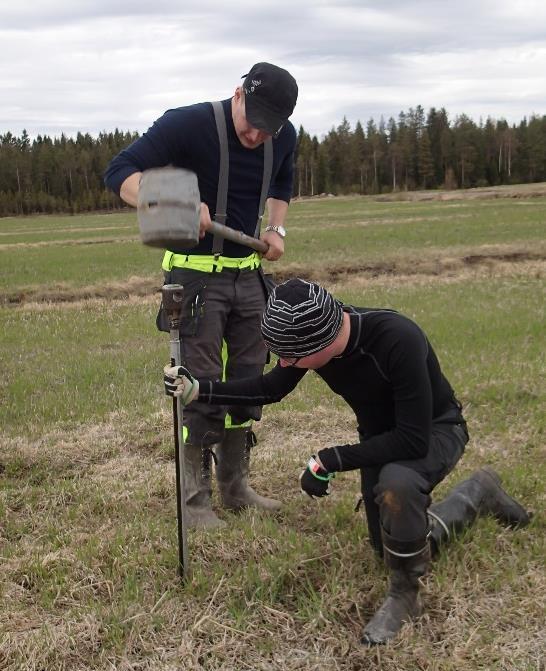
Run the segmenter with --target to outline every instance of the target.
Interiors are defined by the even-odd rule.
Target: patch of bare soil
[[[157,294],[160,290],[161,284],[159,278],[137,277],[133,276],[126,280],[90,285],[76,288],[68,284],[56,284],[45,287],[32,286],[14,291],[8,291],[0,292],[0,306],[16,306],[31,303],[51,304],[74,303],[92,299],[105,300],[124,300],[134,297],[143,297]]]
[[[439,281],[452,282],[472,278],[501,276],[524,275],[540,278],[546,276],[546,250],[539,249],[535,251],[506,247],[487,246],[459,256],[441,257],[436,256],[406,257],[384,261],[364,263],[358,266],[353,264],[334,264],[327,266],[313,267],[308,265],[290,264],[274,270],[275,281],[279,283],[294,276],[325,284],[350,281],[351,283],[372,282],[381,284],[404,283],[420,284]],[[115,281],[75,288],[67,284],[57,284],[45,288],[33,286],[13,291],[0,292],[0,306],[16,307],[22,305],[32,307],[64,304],[77,307],[84,301],[128,301],[138,298],[140,302],[147,299],[158,301],[161,287],[159,278],[133,277],[123,281]]]
[[[460,256],[446,257],[403,258],[384,262],[367,263],[360,266],[340,264],[315,268],[293,264],[274,274],[276,281],[280,282],[295,276],[318,282],[331,282],[360,279],[383,281],[389,279],[396,281],[402,280],[416,283],[423,280],[428,281],[432,278],[451,281],[466,278],[470,274],[474,276],[487,276],[505,274],[530,274],[534,276],[543,276],[546,268],[546,253],[525,251],[491,251]]]

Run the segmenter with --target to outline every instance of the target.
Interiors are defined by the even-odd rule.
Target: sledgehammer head
[[[191,171],[179,168],[165,167],[151,169],[143,172],[139,187],[137,209],[141,240],[144,244],[177,252],[183,252],[199,243],[200,197],[196,175]]]

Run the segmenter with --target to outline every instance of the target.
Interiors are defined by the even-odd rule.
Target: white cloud
[[[300,98],[292,121],[320,137],[345,116],[351,121],[393,116],[416,105],[445,107],[452,116],[464,112],[475,118],[490,116],[516,121],[533,113],[545,114],[546,3],[536,0],[460,1],[453,5],[429,0],[379,2],[318,0],[223,3],[215,0],[146,0],[82,0],[71,5],[57,0],[27,0],[16,4],[0,0],[0,41],[5,58],[0,61],[0,133],[10,130],[18,135],[24,127],[33,135],[122,129],[142,131],[167,108],[231,95],[241,76],[257,60],[269,60],[289,69],[300,83]]]

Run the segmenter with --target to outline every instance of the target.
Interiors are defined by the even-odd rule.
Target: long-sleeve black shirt
[[[201,201],[206,203],[213,219],[215,215],[220,161],[220,147],[214,114],[211,103],[206,102],[169,110],[153,124],[151,128],[127,148],[121,151],[110,163],[105,173],[105,184],[119,195],[121,186],[129,175],[152,168],[170,165],[191,170],[197,175]],[[231,99],[222,100],[226,122],[229,158],[228,196],[226,225],[254,237],[257,222],[263,175],[264,149],[263,145],[253,149],[245,148],[237,137],[231,113]],[[294,153],[296,142],[296,133],[292,123],[286,122],[277,138],[273,139],[273,160],[272,173],[268,197],[289,202],[292,194]],[[223,255],[231,257],[243,257],[249,254],[248,247],[225,239],[223,247]],[[193,255],[211,255],[213,235],[207,233],[198,244],[187,251]]]
[[[424,457],[428,451],[433,421],[441,419],[447,423],[464,422],[459,404],[448,381],[442,373],[437,357],[424,332],[412,320],[392,310],[346,307],[350,317],[350,337],[344,352],[315,371],[333,391],[343,397],[353,410],[357,419],[360,442],[356,444],[337,446],[335,452],[327,451],[325,467],[330,471],[343,471],[383,464],[394,461]],[[277,402],[291,392],[308,371],[294,367],[282,367],[278,363],[271,371],[260,377],[224,382],[200,381],[199,401],[217,404],[233,405],[244,404],[259,405]]]

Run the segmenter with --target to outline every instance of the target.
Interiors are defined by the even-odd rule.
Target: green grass
[[[509,490],[537,513],[530,528],[508,532],[490,519],[482,519],[442,554],[425,583],[426,617],[381,651],[363,650],[358,643],[362,625],[371,616],[384,594],[386,573],[368,548],[366,527],[353,509],[359,486],[357,472],[337,475],[329,500],[314,502],[301,498],[296,479],[309,455],[324,446],[354,440],[354,417],[314,374],[309,374],[290,397],[265,411],[252,461],[252,481],[258,491],[283,500],[283,510],[277,517],[219,512],[230,524],[224,532],[190,534],[193,579],[183,587],[178,580],[171,411],[162,391],[162,365],[168,357],[168,337],[154,330],[158,297],[69,301],[72,288],[114,282],[131,275],[161,279],[159,250],[146,249],[136,242],[4,247],[7,243],[86,239],[92,235],[76,229],[108,225],[109,231],[91,234],[116,238],[133,215],[0,219],[1,291],[14,293],[29,285],[46,290],[63,282],[68,302],[0,308],[2,371],[0,381],[0,668],[13,671],[225,669],[231,671],[410,669],[452,671],[541,669],[544,642],[544,458],[545,408],[544,229],[544,199],[433,203],[381,203],[352,198],[293,203],[286,261],[309,273],[323,272],[328,285],[341,299],[357,305],[394,307],[424,326],[449,378],[466,407],[472,440],[458,469],[438,489],[438,495],[485,461],[499,470]],[[459,266],[449,273],[371,277],[347,273],[334,282],[327,268],[363,266],[370,260],[390,264],[402,254],[418,266],[427,249],[442,258],[481,253],[484,245],[524,254],[514,266]]]
[[[77,309],[55,309],[44,311],[7,311],[2,314],[3,346],[8,368],[0,383],[1,394],[7,400],[2,405],[1,423],[7,431],[32,436],[43,433],[45,427],[58,424],[72,425],[91,420],[103,421],[111,412],[130,408],[135,412],[149,411],[157,394],[160,377],[157,373],[160,363],[169,356],[165,351],[165,340],[154,327],[156,306],[126,307],[106,303],[90,310],[85,307]],[[146,398],[145,409],[141,404]]]
[[[511,244],[544,239],[544,199],[536,199],[542,202],[529,201],[526,208],[521,203],[487,202],[458,204],[432,203],[427,204],[406,202],[385,204],[369,202],[363,207],[359,207],[359,200],[346,200],[336,209],[324,214],[325,207],[320,211],[321,202],[309,205],[305,202],[292,205],[288,228],[291,241],[285,258],[287,262],[301,262],[302,257],[317,263],[350,263],[381,259],[388,255],[427,250],[493,244]],[[297,229],[291,231],[290,223]]]
[[[78,237],[81,232],[98,230],[103,231],[130,231],[137,235],[138,228],[135,211],[125,211],[114,214],[94,214],[74,216],[62,215],[45,215],[21,217],[8,217],[0,219],[0,240],[1,244],[7,243],[6,238],[10,237],[9,242],[25,242],[30,243],[54,239],[65,239],[71,236]]]
[[[480,245],[518,245],[544,242],[546,198],[490,201],[448,203],[436,202],[426,204],[407,202],[379,203],[366,199],[347,198],[334,201],[302,201],[291,204],[287,227],[289,235],[284,263],[308,264],[316,267],[355,264],[359,266],[393,257],[434,253],[441,255],[446,246],[454,253],[461,253]],[[161,277],[162,251],[142,246],[138,241],[136,215],[124,212],[110,215],[70,217],[53,217],[0,220],[0,291],[56,284],[78,287],[111,281],[122,281],[132,276]],[[1,247],[9,242],[63,241],[67,244],[23,248]],[[96,244],[73,244],[80,239],[88,240],[97,237]],[[107,244],[108,238],[128,238]]]
[[[168,359],[168,337],[156,331],[154,323],[157,304],[128,305],[101,302],[89,310],[87,306],[41,310],[6,310],[1,313],[5,361],[0,390],[6,401],[0,409],[0,421],[6,433],[16,435],[22,431],[31,437],[42,433],[45,427],[59,423],[66,427],[89,421],[106,421],[111,412],[122,411],[138,415],[150,413],[156,408],[161,389],[161,365]],[[492,404],[488,425],[506,428],[523,404],[540,415],[543,360],[544,305],[541,279],[520,278],[476,281],[446,286],[406,287],[391,290],[386,301],[381,288],[351,291],[349,286],[338,294],[346,302],[358,305],[392,307],[415,319],[428,333],[455,388],[472,406]],[[310,372],[292,397],[283,403],[295,409],[305,409],[310,401],[320,404],[327,392],[324,384]],[[468,370],[480,371],[478,375],[469,375]],[[337,408],[343,406],[342,400],[336,399]],[[537,415],[538,426],[543,426],[543,420]]]
[[[161,261],[163,256],[162,251],[144,247],[137,240],[133,241],[94,245],[53,246],[44,248],[38,247],[14,251],[10,249],[1,251],[0,290],[12,290],[31,286],[38,291],[51,285],[59,284],[73,288],[115,280],[121,281],[132,276],[152,276],[161,277]]]

